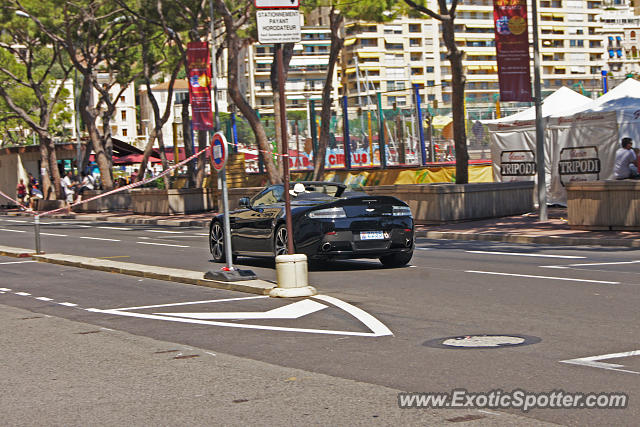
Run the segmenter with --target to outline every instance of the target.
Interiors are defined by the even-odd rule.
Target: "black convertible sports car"
[[[306,254],[310,260],[325,260],[337,258],[378,258],[384,266],[394,267],[406,265],[412,257],[414,248],[414,223],[410,209],[406,203],[392,196],[372,196],[360,191],[346,191],[346,185],[328,182],[305,181],[290,184],[293,239],[295,253]],[[285,220],[284,185],[270,185],[250,199],[245,197],[239,200],[240,209],[230,212],[231,243],[233,255],[264,256],[272,257],[287,253],[287,232]],[[211,253],[215,262],[225,262],[223,215],[221,214],[213,218],[210,225],[209,241]]]

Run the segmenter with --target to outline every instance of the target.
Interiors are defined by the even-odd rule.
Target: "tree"
[[[321,180],[324,174],[326,149],[329,144],[332,100],[331,96],[333,89],[332,80],[337,61],[344,44],[344,36],[343,26],[346,19],[380,22],[390,19],[390,12],[396,4],[396,0],[362,0],[355,2],[345,2],[338,0],[309,0],[304,3],[304,9],[308,11],[320,8],[327,8],[329,20],[331,42],[329,52],[329,59],[326,78],[322,93],[321,124],[320,136],[318,144],[318,152],[314,154],[314,167],[313,180]]]
[[[110,122],[121,96],[129,85],[137,76],[135,50],[137,43],[134,27],[124,9],[111,0],[51,0],[47,7],[61,14],[63,24],[39,19],[37,15],[31,15],[34,23],[58,45],[63,47],[71,62],[82,76],[82,83],[79,100],[79,109],[91,143],[101,175],[102,187],[107,190],[113,188],[112,165],[113,143]],[[98,100],[94,100],[94,91],[98,92]]]
[[[468,164],[469,158],[467,149],[465,125],[464,108],[465,77],[462,65],[462,60],[464,52],[458,49],[455,42],[454,21],[458,0],[450,0],[450,6],[448,0],[438,0],[439,14],[422,5],[410,0],[403,1],[412,8],[435,19],[439,20],[442,24],[442,37],[447,49],[447,57],[450,63],[452,72],[452,102],[454,143],[456,152],[456,184],[468,184]]]
[[[288,147],[284,147],[282,143],[283,141],[280,107],[280,96],[278,76],[278,66],[277,53],[278,49],[282,49],[283,69],[283,78],[286,84],[289,67],[293,54],[294,43],[286,43],[284,44],[276,44],[273,53],[273,61],[270,70],[270,80],[273,94],[274,118],[275,134],[277,151],[280,153],[288,153]],[[284,157],[279,155],[277,165],[280,174],[282,174]]]
[[[5,114],[6,119],[20,119],[37,134],[40,142],[41,176],[41,186],[45,198],[60,198],[62,194],[53,137],[56,113],[64,108],[64,100],[69,94],[64,88],[64,82],[68,77],[72,69],[62,50],[47,34],[31,22],[36,14],[44,19],[55,21],[46,7],[34,1],[29,11],[25,11],[20,3],[15,0],[1,5],[3,30],[0,48],[4,51],[0,55],[0,74],[4,76],[0,84],[0,94],[6,107],[13,114]]]
[[[126,9],[134,18],[139,40],[140,54],[142,61],[142,82],[146,89],[145,95],[150,101],[154,118],[153,127],[143,153],[143,158],[140,164],[136,178],[136,182],[143,180],[145,175],[149,157],[152,153],[154,144],[157,140],[163,171],[169,167],[165,151],[163,134],[162,129],[169,119],[173,102],[173,95],[174,85],[184,60],[176,46],[171,45],[172,37],[166,38],[158,11],[158,7],[162,8],[162,1],[146,0],[141,3],[139,10],[132,10],[123,0],[118,0],[119,4]],[[167,73],[169,77],[167,92],[167,97],[162,114],[156,97],[152,90],[152,84],[156,82],[156,76],[160,75],[162,81]],[[169,176],[165,175],[164,180],[165,188],[170,188]]]
[[[282,178],[278,172],[271,157],[271,149],[264,129],[257,114],[241,92],[239,88],[239,58],[237,54],[242,48],[251,44],[256,39],[247,31],[253,14],[253,1],[244,0],[243,2],[226,2],[222,0],[215,0],[215,8],[222,17],[225,28],[225,43],[229,53],[228,58],[228,90],[231,98],[251,126],[256,137],[258,147],[262,152],[268,180],[272,183],[282,183]]]

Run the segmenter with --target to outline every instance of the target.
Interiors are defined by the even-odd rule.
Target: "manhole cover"
[[[453,349],[500,348],[527,345],[538,343],[542,340],[537,337],[521,335],[499,335],[467,335],[433,339],[425,342],[423,345],[431,347]]]

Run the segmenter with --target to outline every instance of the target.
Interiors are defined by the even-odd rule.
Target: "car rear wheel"
[[[274,238],[274,250],[275,256],[282,255],[288,255],[288,249],[287,245],[288,239],[288,235],[286,226],[282,223],[276,230]]]
[[[383,256],[379,257],[380,262],[386,267],[401,267],[407,264],[411,259],[413,254],[413,250],[409,252],[402,252]]]
[[[220,263],[226,260],[224,244],[224,232],[222,227],[219,222],[214,222],[210,229],[209,239],[210,251],[212,255],[214,261]]]

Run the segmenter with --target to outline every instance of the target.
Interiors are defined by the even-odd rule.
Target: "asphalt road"
[[[309,281],[324,295],[339,299],[277,300],[224,291],[29,262],[8,258],[0,259],[1,286],[10,290],[0,294],[1,304],[166,341],[394,389],[419,392],[449,392],[460,387],[474,392],[521,389],[536,393],[557,390],[585,393],[624,392],[630,396],[627,409],[533,409],[525,414],[513,409],[505,411],[537,420],[573,425],[634,425],[640,413],[640,345],[639,307],[640,264],[636,251],[618,248],[523,245],[477,242],[438,241],[420,240],[410,267],[386,270],[374,260],[336,262],[310,272]],[[220,268],[209,260],[206,229],[54,221],[42,227],[42,248],[48,253],[57,252],[200,271]],[[0,217],[0,245],[33,248],[33,227],[27,220]],[[473,342],[473,338],[448,341],[456,346],[441,344],[447,337],[498,335],[497,340],[521,345],[489,348],[460,348]],[[276,279],[272,261],[240,257],[238,267],[253,269],[261,279]],[[357,307],[381,322],[394,335],[374,336],[365,316],[349,307]],[[272,310],[290,310],[303,315],[278,318]]]

